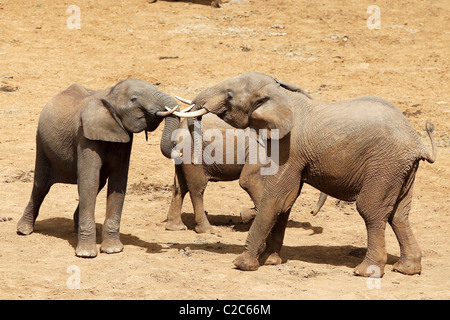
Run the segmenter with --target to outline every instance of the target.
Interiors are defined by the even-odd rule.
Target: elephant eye
[[[269,97],[265,97],[260,99],[259,99],[255,102],[254,107],[257,108],[259,107],[264,103],[270,99]]]
[[[135,102],[137,101],[137,98],[135,97],[133,97],[129,100],[134,103]]]

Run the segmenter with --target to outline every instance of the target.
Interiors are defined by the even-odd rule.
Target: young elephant
[[[205,214],[203,202],[203,194],[209,181],[233,181],[239,179],[240,186],[248,193],[254,203],[255,207],[250,209],[245,209],[241,212],[241,216],[244,222],[252,220],[255,215],[263,188],[263,176],[260,175],[260,164],[250,164],[247,157],[245,164],[237,161],[234,146],[230,149],[233,153],[228,158],[233,159],[233,163],[227,163],[227,147],[226,130],[234,130],[234,128],[219,119],[213,115],[207,115],[202,117],[202,129],[203,133],[209,130],[215,130],[221,134],[224,139],[215,139],[208,143],[202,142],[202,152],[208,147],[217,153],[221,152],[221,154],[215,154],[215,158],[219,157],[221,161],[211,163],[204,159],[201,164],[194,164],[191,157],[187,163],[182,163],[175,165],[175,175],[174,179],[173,196],[167,217],[166,230],[183,230],[187,229],[181,219],[181,212],[184,196],[189,192],[194,210],[195,222],[195,231],[199,233],[214,233],[214,229],[210,224]],[[180,128],[190,133],[189,139],[192,139],[193,123],[191,119],[180,122]],[[244,154],[248,154],[248,142],[245,146]],[[177,136],[174,140],[178,140]],[[194,145],[192,141],[191,146]]]
[[[431,155],[401,112],[389,102],[375,97],[364,97],[337,103],[325,103],[309,99],[298,86],[278,80],[260,73],[248,73],[225,81],[200,93],[194,101],[196,106],[215,114],[236,128],[271,129],[271,134],[278,135],[279,140],[269,140],[268,145],[279,143],[279,154],[278,169],[275,174],[266,176],[264,189],[255,219],[250,229],[244,251],[233,263],[241,270],[256,270],[259,266],[258,258],[262,254],[277,259],[282,244],[286,225],[290,211],[305,182],[327,194],[344,201],[356,201],[356,206],[366,225],[368,237],[368,246],[365,258],[355,269],[355,275],[371,276],[375,269],[376,275],[383,276],[387,257],[385,242],[385,226],[388,221],[392,227],[400,244],[401,258],[394,266],[394,270],[407,274],[417,274],[421,272],[421,251],[413,235],[408,219],[411,206],[413,183],[420,161],[425,160],[433,164],[436,157],[436,148],[432,134],[434,125],[427,123],[426,128],[432,147]]]
[[[75,226],[78,230],[78,244],[76,248],[76,255],[82,257],[93,257],[97,255],[95,222],[94,213],[96,196],[108,180],[106,217],[103,226],[101,251],[109,254],[124,250],[119,238],[119,229],[122,209],[126,188],[133,134],[144,130],[151,131],[155,130],[163,118],[170,113],[165,111],[166,106],[174,110],[178,107],[176,101],[153,86],[140,80],[127,79],[110,88],[98,91],[89,90],[77,84],[72,85],[49,101],[40,114],[36,138],[36,157],[33,187],[30,200],[17,226],[17,233],[24,235],[32,233],[40,206],[53,183],[63,183],[78,184],[79,204],[74,216]],[[161,143],[161,150],[166,157],[170,157],[172,147],[170,138],[172,133],[179,125],[179,118],[171,115],[166,118]]]
[[[246,156],[245,161],[237,162],[237,149],[238,141],[233,141],[233,145],[229,146],[226,144],[232,142],[227,140],[227,130],[234,131],[234,128],[212,114],[207,114],[202,117],[202,135],[209,131],[215,131],[223,139],[214,139],[210,142],[202,142],[202,153],[208,148],[215,151],[214,157],[221,161],[210,162],[204,161],[200,164],[194,164],[191,157],[188,162],[175,165],[175,171],[172,201],[167,215],[166,230],[187,230],[181,218],[181,213],[184,196],[189,192],[194,211],[195,223],[195,232],[200,233],[214,233],[214,229],[209,222],[204,209],[203,195],[209,181],[233,181],[239,179],[239,184],[249,195],[255,207],[241,210],[240,214],[243,222],[248,223],[254,219],[263,190],[264,178],[260,173],[262,164],[251,164],[249,160],[249,141],[246,141],[243,152]],[[190,132],[191,145],[193,150],[193,119],[188,119],[180,123],[180,129]],[[316,215],[326,200],[326,195],[321,193],[318,201],[311,214]],[[233,159],[233,163],[227,163],[227,158]],[[176,141],[180,137],[175,137]],[[256,146],[256,141],[252,144]]]

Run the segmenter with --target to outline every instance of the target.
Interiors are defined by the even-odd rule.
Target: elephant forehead
[[[267,79],[245,78],[237,78],[235,79],[231,79],[223,84],[223,89],[232,91],[235,95],[239,95],[240,99],[244,99],[249,98],[255,94],[259,93],[262,90],[268,85],[275,84]]]
[[[116,84],[111,90],[111,93],[116,92],[119,94],[140,94],[150,90],[152,91],[158,89],[152,85],[151,84],[144,81],[132,78],[129,78]],[[118,90],[121,89],[120,91]]]
[[[252,72],[250,73],[244,74],[242,75],[242,79],[244,79],[253,85],[258,86],[264,85],[267,84],[271,84],[276,83],[276,80],[271,76],[264,74],[256,72]]]

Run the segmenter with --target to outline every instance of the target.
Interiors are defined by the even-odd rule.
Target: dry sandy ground
[[[0,299],[450,299],[449,216],[450,140],[449,136],[450,102],[449,78],[450,70],[450,1],[287,1],[232,1],[219,9],[210,8],[208,1],[160,1],[150,4],[146,0],[98,1],[0,0]],[[293,208],[282,253],[285,263],[278,266],[264,266],[255,272],[244,272],[234,269],[232,261],[243,249],[249,227],[240,223],[239,210],[252,204],[237,182],[211,183],[206,191],[205,205],[216,234],[196,234],[193,230],[193,210],[187,195],[182,216],[190,230],[175,232],[165,231],[164,222],[170,201],[174,169],[171,160],[165,159],[159,151],[160,128],[145,141],[143,133],[136,135],[132,155],[128,188],[121,227],[121,239],[125,246],[123,253],[113,255],[101,254],[95,259],[75,258],[76,235],[72,227],[72,214],[77,204],[77,190],[75,185],[55,185],[45,200],[33,234],[29,236],[17,236],[16,226],[31,193],[35,152],[34,137],[40,110],[51,97],[75,82],[93,89],[106,88],[127,77],[142,79],[157,85],[162,91],[191,98],[203,89],[224,79],[249,71],[259,71],[302,86],[318,100],[337,101],[364,95],[376,95],[391,101],[405,113],[420,136],[430,146],[423,129],[427,118],[435,124],[439,157],[435,164],[422,163],[417,174],[411,222],[423,254],[423,273],[419,276],[406,276],[390,271],[399,254],[398,242],[389,226],[386,232],[389,259],[385,275],[378,284],[352,275],[352,269],[363,259],[366,242],[365,226],[353,205],[337,203],[331,197],[316,218],[309,214],[319,192],[307,185]],[[80,6],[81,30],[70,30],[65,23],[70,15],[66,10],[72,3]],[[369,29],[367,7],[375,3],[381,10],[381,30]],[[100,232],[105,210],[105,191],[98,196],[96,218]],[[79,274],[81,280],[80,289],[70,289],[67,284]]]

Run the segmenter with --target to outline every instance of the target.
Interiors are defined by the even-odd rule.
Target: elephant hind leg
[[[393,269],[401,273],[409,275],[420,274],[421,272],[421,256],[422,256],[420,248],[414,236],[408,219],[411,206],[413,191],[412,183],[414,182],[415,170],[407,181],[407,182],[404,194],[400,197],[395,209],[389,219],[389,222],[396,236],[400,246],[401,256],[398,262],[395,263]]]
[[[50,162],[44,154],[38,149],[36,159],[34,178],[31,196],[22,216],[17,225],[17,233],[21,235],[27,235],[33,232],[35,222],[38,216],[40,207],[45,197],[48,193],[53,183],[51,180],[51,166]]]
[[[356,206],[366,225],[367,233],[367,251],[364,259],[362,263],[355,267],[354,271],[355,275],[367,277],[383,277],[385,265],[387,261],[387,254],[385,242],[385,229],[388,218],[393,211],[398,193],[398,188],[387,190],[385,186],[372,184],[370,188],[361,193],[357,198],[356,202]]]

